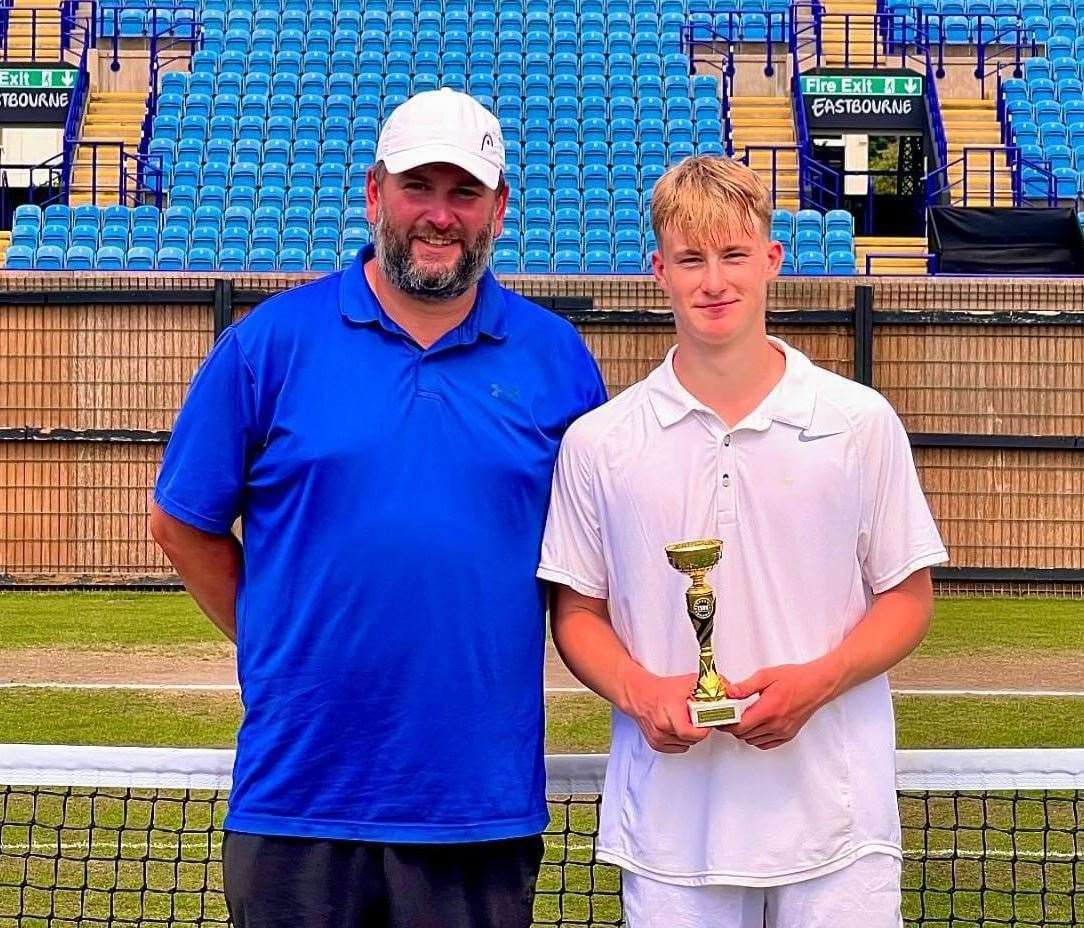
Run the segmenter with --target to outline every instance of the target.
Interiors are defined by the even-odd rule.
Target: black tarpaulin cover
[[[1073,209],[1056,207],[1017,207],[1009,208],[932,206],[930,210],[929,249],[938,256],[937,270],[942,273],[1015,275],[1037,274],[1068,275],[1084,273],[1084,237]]]

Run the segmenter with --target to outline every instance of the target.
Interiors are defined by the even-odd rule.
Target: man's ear
[[[371,168],[367,171],[366,178],[366,206],[367,218],[370,226],[375,225],[378,213],[379,193],[379,184],[375,168]]]
[[[660,245],[651,255],[652,272],[657,283],[665,292],[669,293],[669,287],[666,275],[666,264],[661,249]]]

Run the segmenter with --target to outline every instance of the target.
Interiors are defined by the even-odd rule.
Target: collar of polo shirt
[[[401,330],[387,315],[371,288],[363,270],[364,264],[375,256],[375,246],[370,243],[361,250],[355,260],[343,273],[340,286],[340,312],[344,319],[358,325],[378,324],[391,333],[402,334]],[[471,311],[456,330],[461,344],[472,343],[482,336],[498,342],[508,337],[505,300],[499,284],[488,268],[478,283],[477,295]]]
[[[809,374],[813,365],[806,356],[777,338],[769,336],[769,341],[784,354],[786,362],[784,375],[757,407],[740,423],[741,427],[757,431],[765,431],[773,421],[784,423],[808,432],[822,434],[814,421],[815,393],[810,384]],[[675,345],[669,351],[663,363],[652,376],[648,392],[649,399],[662,427],[668,428],[696,410],[718,417],[716,413],[693,396],[680,382],[674,370],[673,359],[677,349]],[[823,434],[835,433],[839,429],[834,426],[825,426],[831,430]]]

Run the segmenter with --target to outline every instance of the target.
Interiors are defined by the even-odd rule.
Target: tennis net
[[[106,925],[183,928],[228,925],[221,878],[221,828],[228,796],[232,752],[213,750],[0,745],[0,928],[70,928]],[[1072,926],[1084,924],[1084,750],[899,751],[897,758],[899,796],[905,848],[903,887],[905,920],[910,927],[939,928]],[[616,868],[595,862],[599,799],[606,757],[599,754],[547,758],[551,817],[536,906],[536,925],[621,925],[620,878]]]

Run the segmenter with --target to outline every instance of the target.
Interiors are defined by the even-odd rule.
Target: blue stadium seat
[[[64,265],[67,269],[74,270],[88,270],[94,268],[94,248],[83,245],[73,245],[68,249],[64,258]]]
[[[32,269],[34,261],[34,250],[29,247],[22,245],[12,244],[7,251],[5,261],[5,268],[9,270],[28,270]]]
[[[103,244],[98,250],[95,256],[94,263],[95,268],[99,270],[117,270],[124,269],[125,263],[126,250],[120,248],[115,246]]]
[[[42,270],[63,270],[66,246],[61,246],[53,244],[42,244],[37,249],[34,256],[34,268]]]
[[[830,252],[827,256],[827,272],[832,275],[853,275],[857,273],[856,260],[854,254],[850,252]]]
[[[29,249],[34,252],[40,243],[40,229],[32,225],[25,225],[15,227],[12,234],[11,245]]]
[[[822,251],[808,251],[806,252],[800,252],[797,257],[797,266],[799,274],[822,275],[827,274],[827,269],[826,258]]]

